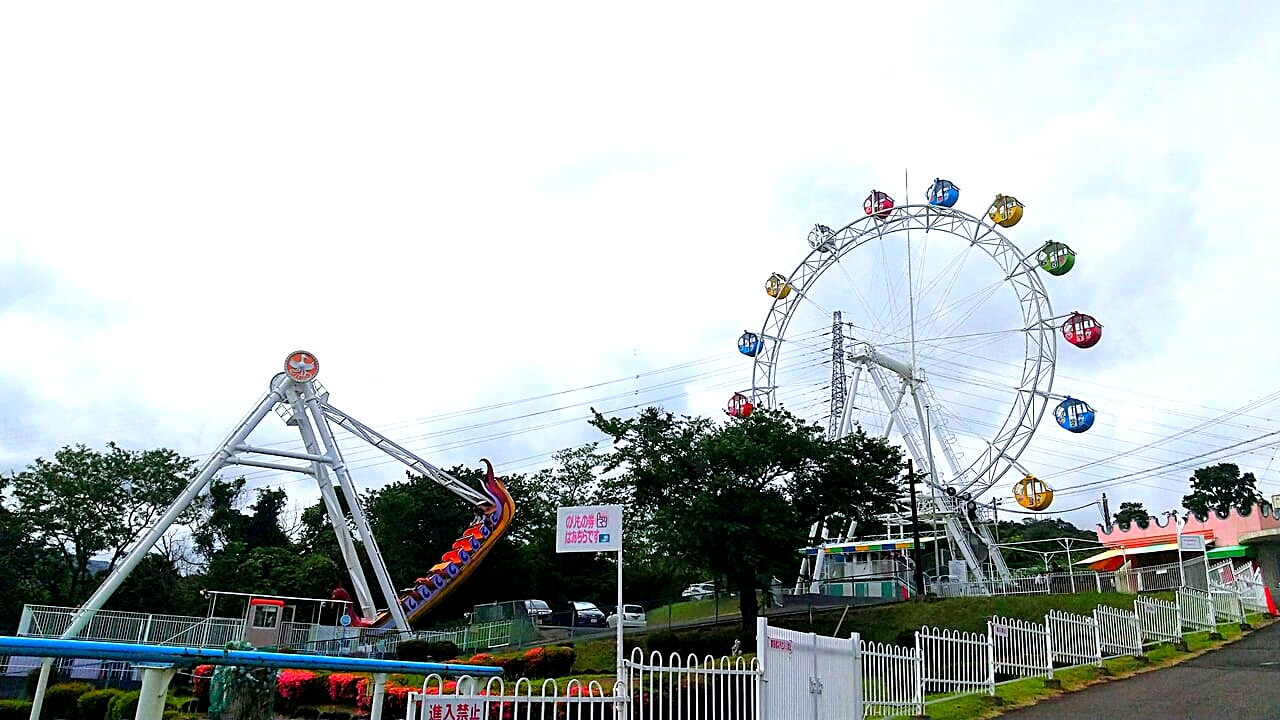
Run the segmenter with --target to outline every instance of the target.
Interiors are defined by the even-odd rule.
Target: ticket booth
[[[281,644],[281,633],[285,603],[281,600],[254,597],[249,600],[245,621],[245,640],[256,648],[277,646]]]

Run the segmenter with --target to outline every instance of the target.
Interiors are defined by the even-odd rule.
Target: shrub
[[[437,661],[443,661],[457,657],[460,652],[459,646],[452,641],[446,640],[436,640],[428,643],[429,654],[432,660]]]
[[[363,679],[361,676],[349,673],[333,673],[328,676],[329,697],[330,701],[337,704],[355,704],[359,691],[359,682]]]
[[[394,647],[395,658],[398,660],[416,662],[424,662],[430,660],[428,641],[424,639],[407,639],[396,643]]]
[[[33,703],[27,700],[13,699],[0,700],[0,720],[28,720]]]
[[[40,672],[40,668],[37,667],[27,673],[25,688],[27,698],[34,698]],[[51,685],[69,680],[69,676],[66,670],[60,668],[55,664],[51,669],[50,675],[48,681],[48,685]]]
[[[327,682],[322,684],[322,679],[314,672],[303,670],[282,670],[279,675],[277,682],[277,696],[290,708],[295,708],[300,705],[305,704],[322,703],[328,700],[329,691]]]
[[[414,688],[399,686],[388,683],[384,686],[383,709],[383,717],[402,717],[406,714],[407,706],[407,696]],[[372,698],[369,692],[369,679],[361,679],[359,685],[361,690],[357,699],[357,712],[364,715],[368,715],[372,707]]]
[[[47,688],[43,705],[41,711],[41,718],[64,718],[68,720],[78,720],[78,698],[95,689],[91,684],[80,682],[68,682],[51,685]]]
[[[657,652],[661,654],[664,658],[679,650],[681,643],[679,636],[671,631],[661,630],[649,634],[646,639],[644,647],[647,653]]]
[[[192,690],[194,695],[203,701],[207,701],[209,696],[210,682],[211,677],[215,668],[213,665],[206,664],[196,666],[193,673],[192,682]]]
[[[546,673],[538,677],[553,678],[562,677],[569,674],[576,659],[576,652],[573,648],[559,647],[549,647],[544,649],[542,655],[546,664],[543,672]]]
[[[140,695],[140,691],[129,691],[120,693],[110,701],[107,711],[107,720],[133,720],[135,716]]]
[[[79,720],[105,720],[109,704],[113,698],[122,691],[115,689],[103,689],[101,690],[93,690],[80,696],[77,702]]]
[[[411,639],[400,641],[395,648],[395,654],[397,659],[402,661],[423,662],[432,660],[431,643],[424,639]]]

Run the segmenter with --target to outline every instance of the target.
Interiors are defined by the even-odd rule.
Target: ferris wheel
[[[925,192],[925,204],[899,205],[885,192],[873,189],[863,202],[861,217],[837,229],[817,224],[808,235],[809,252],[789,275],[771,273],[763,289],[773,301],[760,332],[745,331],[738,341],[738,352],[754,360],[752,388],[733,394],[726,412],[741,418],[757,406],[783,406],[799,416],[825,425],[831,437],[841,437],[856,428],[903,446],[926,476],[934,512],[944,517],[951,544],[981,580],[985,558],[1002,576],[1008,573],[982,520],[978,499],[1003,479],[1022,476],[1024,490],[1031,478],[1019,461],[1051,404],[1056,423],[1070,432],[1087,432],[1097,415],[1083,400],[1053,394],[1058,334],[1078,348],[1092,347],[1101,339],[1102,325],[1084,312],[1055,317],[1042,275],[1062,276],[1073,268],[1076,254],[1062,242],[1046,241],[1027,254],[1006,233],[1022,219],[1025,206],[1012,196],[998,195],[979,216],[955,208],[961,191],[953,183],[938,178]],[[1015,494],[1025,507],[1044,510],[1046,494]],[[993,545],[986,553],[974,545]]]

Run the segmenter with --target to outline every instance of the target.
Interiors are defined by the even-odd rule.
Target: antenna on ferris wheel
[[[909,296],[908,300],[910,320],[910,339],[911,373],[914,379],[916,375],[916,365],[917,361],[916,352],[915,322],[914,289],[912,266],[913,259],[911,246],[910,227],[906,229],[908,285]],[[904,206],[909,206],[909,169],[904,167]]]

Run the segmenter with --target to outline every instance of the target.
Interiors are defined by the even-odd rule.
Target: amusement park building
[[[1265,582],[1271,586],[1280,586],[1280,507],[1267,502],[1262,502],[1244,510],[1232,508],[1224,516],[1212,511],[1204,519],[1188,512],[1181,530],[1182,535],[1199,535],[1204,536],[1210,561],[1225,558],[1249,558],[1262,572]],[[1123,567],[1133,569],[1177,561],[1177,530],[1171,521],[1153,517],[1147,524],[1133,523],[1098,527],[1098,538],[1108,549],[1076,563],[1096,570],[1117,570]]]

